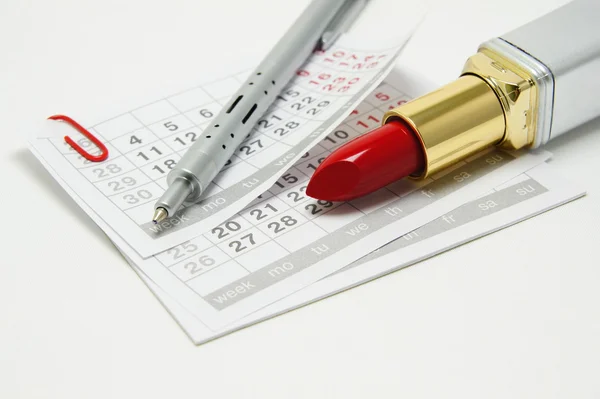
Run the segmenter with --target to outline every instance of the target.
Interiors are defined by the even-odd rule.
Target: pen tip
[[[168,213],[165,208],[161,207],[157,207],[155,211],[152,220],[153,223],[156,224],[168,217]]]

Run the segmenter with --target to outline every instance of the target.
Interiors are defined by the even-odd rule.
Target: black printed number
[[[250,215],[255,217],[257,221],[268,217],[267,212],[262,209],[257,208],[252,210],[249,213]],[[263,207],[275,213],[279,210],[270,204],[267,204]]]
[[[288,193],[287,192],[287,197],[293,200],[294,203],[299,202],[306,198],[306,197],[301,194],[306,190],[306,186],[302,186],[299,191],[292,191]]]
[[[250,142],[246,145],[241,146],[239,150],[246,155],[249,155],[256,152],[258,147],[259,148],[263,148],[263,145],[260,139],[258,139],[251,142]]]
[[[330,135],[327,135],[324,140],[327,140],[334,144],[335,144],[339,141],[335,139],[344,140],[345,140],[349,138],[349,134],[345,131],[341,130],[338,130],[333,133],[334,138]]]
[[[230,232],[234,232],[240,230],[242,226],[238,223],[234,221],[228,221],[223,224],[212,229],[212,234],[216,234],[218,239],[222,239],[230,234]]]
[[[275,234],[279,233],[285,230],[287,228],[285,227],[290,227],[297,224],[297,220],[290,216],[287,215],[282,217],[279,221],[274,221],[267,224],[267,229],[272,229]]]
[[[316,107],[311,108],[306,111],[307,114],[312,115],[316,115],[323,109],[329,105],[331,103],[328,101],[322,101],[316,105]]]
[[[279,181],[278,179],[278,181],[274,184],[281,188],[284,188],[286,184],[291,185],[295,184],[298,180],[298,178],[290,173],[283,175]],[[280,180],[283,180],[283,182],[280,182]]]
[[[163,164],[167,169],[171,169],[175,166],[176,162],[175,160],[169,159],[165,161],[164,160]],[[164,169],[157,165],[155,165],[152,169],[157,171],[162,174],[166,173]]]
[[[249,245],[251,246],[256,244],[252,233],[243,236],[241,236],[239,240],[235,240],[229,243],[228,245],[230,248],[234,248],[235,252],[240,252],[248,248],[248,244]]]
[[[318,200],[317,203],[311,203],[306,205],[305,208],[306,210],[310,211],[312,215],[315,215],[323,211],[323,209],[332,207],[333,205],[334,204],[330,201]]]
[[[177,137],[172,140],[184,146],[188,145],[195,141],[196,141],[197,135],[195,132],[186,132],[183,138],[181,137]]]
[[[166,128],[171,131],[175,131],[178,130],[178,126],[171,121],[168,121],[163,124],[165,128]]]

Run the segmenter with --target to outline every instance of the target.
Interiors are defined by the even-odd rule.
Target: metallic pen
[[[310,4],[231,99],[203,133],[170,172],[167,178],[168,188],[156,203],[152,222],[157,223],[168,217],[173,216],[183,203],[197,201],[217,174],[242,142],[250,133],[257,120],[266,112],[277,96],[315,49],[329,47],[340,34],[342,29],[346,29],[349,25],[348,21],[356,18],[366,1],[362,0],[313,0]]]

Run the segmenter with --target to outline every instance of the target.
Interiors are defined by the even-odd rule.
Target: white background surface
[[[306,5],[308,0],[276,1],[20,0],[3,0],[0,4],[0,116],[2,127],[0,154],[2,229],[0,233],[0,398],[335,398],[397,397],[524,398],[591,398],[600,396],[600,182],[597,171],[600,164],[600,120],[595,121],[547,146],[555,155],[552,164],[588,189],[588,197],[361,287],[196,348],[129,267],[109,241],[48,175],[26,149],[27,124],[57,112],[75,116],[105,116],[142,104],[162,91],[166,94],[192,85],[199,77],[194,72],[220,55],[241,52],[265,54]],[[565,0],[431,1],[431,11],[400,61],[442,84],[458,75],[464,61],[482,41],[506,32],[560,5]],[[374,0],[361,24],[392,33],[395,25],[411,19],[399,0]]]

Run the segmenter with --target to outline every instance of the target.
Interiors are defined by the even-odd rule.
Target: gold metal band
[[[538,88],[533,77],[517,64],[512,63],[500,54],[486,48],[481,48],[478,53],[468,59],[462,73],[475,75],[486,81],[494,91],[499,99],[505,114],[506,126],[505,136],[500,144],[503,148],[512,149],[520,149],[533,143],[536,132],[538,109]]]
[[[423,178],[455,163],[462,159],[502,140],[505,126],[503,110],[493,90],[480,78],[467,75],[435,91],[387,112],[384,116],[383,124],[398,118],[407,122],[418,133],[425,152],[426,167],[419,175],[414,177]]]
[[[425,152],[426,166],[415,178],[424,178],[465,158],[492,145],[499,145],[508,149],[518,149],[532,144],[535,134],[537,107],[537,88],[526,72],[488,49],[480,49],[479,53],[469,58],[459,79],[435,91],[386,112],[383,119],[384,124],[395,119],[401,119],[411,125],[418,134]]]

